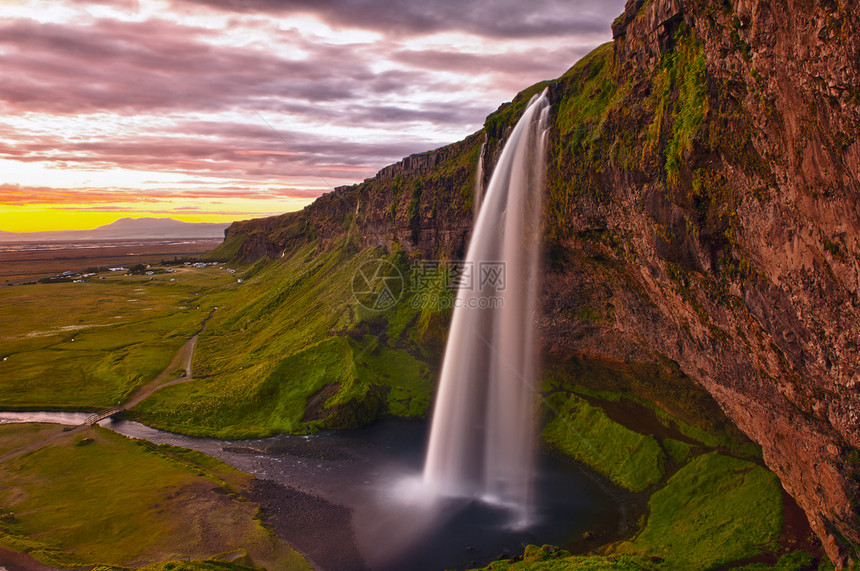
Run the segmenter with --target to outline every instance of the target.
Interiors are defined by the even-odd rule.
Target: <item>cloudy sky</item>
[[[592,48],[610,39],[610,22],[624,9],[622,0],[103,0],[0,0],[0,219],[0,231],[91,228],[123,216],[167,216],[190,221],[224,221],[294,211],[333,187],[360,181],[402,157],[453,142],[480,128],[486,115],[527,85],[558,76]]]

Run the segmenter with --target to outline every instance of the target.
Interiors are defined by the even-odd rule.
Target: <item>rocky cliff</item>
[[[359,185],[335,189],[301,212],[232,226],[221,252],[249,259],[281,256],[314,239],[324,250],[334,239],[352,241],[358,246],[399,244],[413,257],[461,257],[472,219],[475,168],[482,155],[489,171],[504,139],[532,93],[549,86],[554,112],[545,212],[547,256],[541,327],[544,349],[552,362],[583,358],[629,363],[673,363],[708,391],[737,426],[762,447],[764,459],[805,512],[832,560],[841,566],[860,559],[860,296],[860,8],[843,0],[631,0],[613,26],[614,41],[590,54],[561,78],[531,87],[489,117],[482,131],[457,144],[405,159]]]

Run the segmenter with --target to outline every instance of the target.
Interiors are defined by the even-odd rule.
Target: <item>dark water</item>
[[[622,501],[617,500],[617,491],[573,464],[545,453],[539,456],[534,518],[526,527],[518,526],[509,510],[474,500],[454,498],[432,503],[421,486],[420,476],[426,443],[427,423],[388,419],[362,430],[325,432],[308,436],[284,435],[266,439],[233,441],[193,438],[160,431],[130,421],[106,421],[100,424],[117,432],[161,444],[171,444],[199,450],[258,477],[306,492],[351,509],[356,545],[368,568],[383,570],[422,570],[461,569],[485,565],[502,555],[520,555],[526,543],[584,547],[582,536],[587,530],[603,540],[616,536],[628,518]],[[86,415],[43,413],[0,413],[0,421],[81,423]]]

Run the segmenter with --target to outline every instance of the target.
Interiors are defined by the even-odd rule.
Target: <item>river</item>
[[[295,496],[294,491],[305,498],[317,498],[332,509],[332,525],[351,530],[356,548],[353,552],[340,546],[326,545],[324,529],[317,529],[314,541],[299,538],[287,528],[276,530],[321,568],[328,570],[362,569],[431,571],[483,566],[503,555],[521,554],[525,544],[554,544],[584,552],[591,543],[583,538],[587,531],[602,542],[620,535],[629,523],[628,498],[619,490],[574,463],[546,452],[540,454],[536,485],[536,519],[525,530],[511,527],[511,515],[504,507],[457,499],[431,505],[423,502],[418,483],[422,469],[427,436],[426,422],[387,419],[367,428],[348,431],[325,431],[312,435],[281,435],[265,439],[229,440],[190,437],[150,428],[137,422],[107,419],[99,424],[118,433],[135,438],[194,449],[221,460],[274,486],[265,487],[267,495]],[[42,422],[82,425],[88,413],[26,412],[0,412],[0,422]],[[255,498],[266,508],[277,503],[277,497]]]

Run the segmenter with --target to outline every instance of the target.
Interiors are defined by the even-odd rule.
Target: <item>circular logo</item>
[[[352,278],[351,287],[354,299],[364,308],[375,311],[383,311],[392,307],[401,299],[404,289],[404,280],[400,271],[392,263],[382,259],[373,259],[365,262],[357,269]]]

